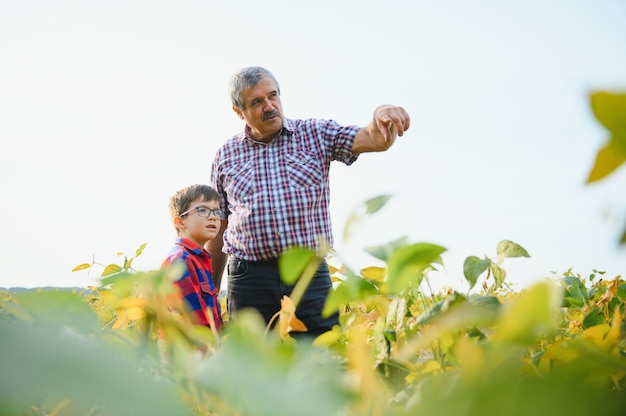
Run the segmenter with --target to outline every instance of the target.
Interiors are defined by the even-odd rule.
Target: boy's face
[[[189,205],[188,213],[182,216],[175,217],[174,222],[176,227],[179,231],[178,236],[186,238],[196,243],[199,247],[203,247],[207,242],[215,238],[219,231],[221,226],[221,221],[213,212],[207,217],[201,217],[196,208],[205,208],[213,210],[219,210],[220,206],[218,201],[205,201],[201,199],[196,199]]]

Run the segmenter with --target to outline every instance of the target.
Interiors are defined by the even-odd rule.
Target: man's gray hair
[[[273,80],[277,88],[279,95],[280,93],[280,88],[278,83],[272,73],[263,67],[255,66],[251,66],[242,69],[237,73],[232,76],[230,83],[230,93],[232,105],[241,110],[245,110],[245,104],[241,98],[241,92],[254,87],[262,80],[266,78]]]

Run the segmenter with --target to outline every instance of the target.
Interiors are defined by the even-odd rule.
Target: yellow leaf
[[[86,269],[91,267],[92,265],[93,264],[83,263],[73,268],[72,271],[73,272]]]
[[[592,111],[599,122],[611,132],[616,133],[626,132],[626,94],[622,93],[615,93],[604,91],[596,91],[591,94],[590,98]]]
[[[598,152],[595,163],[587,180],[587,184],[602,179],[607,176],[620,166],[626,159],[626,94],[622,93],[612,93],[604,91],[596,91],[591,94],[590,98],[592,110],[597,120],[612,133],[608,143]]]
[[[128,320],[137,320],[142,319],[146,316],[145,313],[144,309],[139,307],[132,307],[127,310],[127,316]]]
[[[114,292],[108,289],[100,289],[98,292],[102,301],[108,305],[111,305],[115,300],[115,296]]]
[[[345,282],[345,280],[344,278],[335,276],[331,274],[331,282],[334,283],[341,283]]]
[[[125,311],[122,311],[118,316],[115,322],[112,327],[114,329],[118,329],[122,330],[127,328],[128,326],[128,319],[127,319]]]
[[[142,319],[146,316],[144,308],[148,304],[147,300],[143,298],[133,297],[127,297],[120,300],[116,305],[119,317],[123,316],[125,321],[130,321]]]
[[[611,328],[609,324],[603,323],[591,327],[585,330],[582,335],[582,338],[589,341],[594,343],[597,347],[602,347],[604,338]]]
[[[423,368],[422,373],[425,374],[437,372],[441,370],[441,365],[439,361],[434,360],[430,360],[425,363],[425,364]]]
[[[626,160],[626,151],[622,143],[624,140],[615,138],[615,136],[610,139],[608,143],[598,151],[594,165],[586,181],[588,184],[605,178],[623,164]]]
[[[580,356],[579,351],[571,347],[567,341],[560,339],[546,349],[539,363],[539,369],[544,373],[551,371],[552,367],[561,363],[572,361]]]
[[[382,267],[369,266],[361,270],[361,275],[365,278],[372,281],[381,282],[383,281],[386,275],[386,269]]]
[[[142,307],[146,306],[148,302],[145,298],[133,297],[127,297],[122,299],[117,303],[118,308],[125,308],[127,309],[135,307]]]
[[[358,385],[358,390],[361,394],[361,398],[360,403],[356,405],[354,414],[362,414],[383,415],[382,410],[390,399],[385,394],[387,390],[383,384],[378,374],[374,369],[371,350],[368,346],[367,335],[366,329],[361,326],[351,327],[349,333],[349,341],[347,355],[348,361],[347,365],[352,377]]]
[[[279,322],[280,334],[281,338],[288,337],[288,333],[294,331],[302,332],[306,332],[307,329],[303,322],[298,319],[295,314],[295,306],[293,302],[289,297],[285,295],[281,300],[281,310],[279,316]]]
[[[134,258],[127,259],[125,258],[124,264],[123,268],[126,269],[130,269],[132,265]]]
[[[109,264],[103,271],[101,275],[102,276],[107,276],[121,271],[122,269],[119,265],[115,264]]]
[[[485,360],[485,355],[481,347],[474,342],[466,338],[461,338],[455,348],[456,355],[463,370],[463,374],[471,380],[476,380],[483,372],[486,363]]]
[[[615,278],[611,283],[607,290],[602,296],[600,300],[598,301],[598,305],[604,305],[608,303],[617,295],[619,288],[621,282],[619,278]]]
[[[621,322],[622,324],[621,314],[618,307],[616,308],[612,319],[611,326],[604,339],[604,348],[608,351],[618,346],[620,336]]]

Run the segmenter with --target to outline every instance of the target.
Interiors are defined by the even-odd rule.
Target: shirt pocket
[[[253,161],[249,159],[249,161],[237,163],[232,163],[225,167],[223,171],[225,179],[223,185],[226,192],[230,197],[236,200],[244,200],[248,199],[253,195],[254,189]]]
[[[216,295],[217,293],[217,288],[213,287],[211,287],[211,284],[207,282],[199,282],[200,284],[200,290],[206,295],[208,295],[212,297]]]
[[[286,155],[288,179],[290,187],[295,188],[308,188],[317,186],[321,184],[323,179],[323,168],[319,160],[312,153],[302,152],[303,153],[291,154]]]

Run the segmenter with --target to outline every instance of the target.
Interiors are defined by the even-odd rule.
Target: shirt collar
[[[197,255],[201,255],[205,250],[192,241],[188,239],[180,237],[176,239],[176,244],[181,246],[192,252]]]
[[[287,131],[291,133],[293,133],[295,130],[295,121],[291,119],[285,118],[284,119],[283,128],[283,132]]]
[[[286,131],[287,132],[292,133],[295,131],[295,123],[293,119],[283,118],[283,126],[280,134],[277,138],[284,135]],[[244,130],[244,138],[248,141],[252,143],[262,143],[252,138],[251,133],[251,129],[246,123]],[[276,139],[272,140],[273,143]]]

